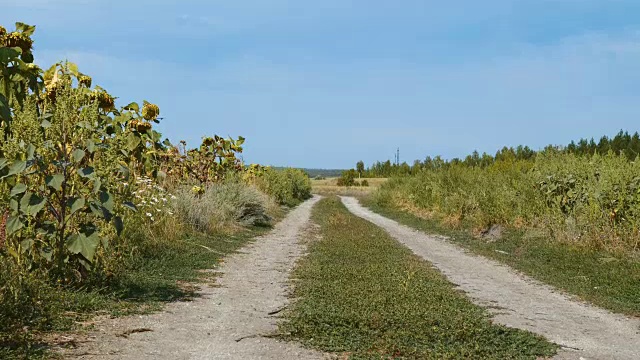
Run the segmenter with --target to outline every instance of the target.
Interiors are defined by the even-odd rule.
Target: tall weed
[[[391,204],[417,213],[421,212],[447,221],[452,225],[467,224],[478,230],[487,228],[495,224],[542,229],[551,238],[596,248],[620,251],[636,251],[640,243],[639,225],[640,215],[640,164],[611,153],[603,156],[584,157],[552,151],[538,153],[535,160],[519,160],[499,161],[485,168],[455,165],[433,170],[425,170],[412,177],[394,178],[382,186],[376,196],[378,202]]]

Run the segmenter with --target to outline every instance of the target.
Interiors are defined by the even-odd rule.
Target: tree
[[[486,167],[490,165],[494,162],[494,160],[493,156],[490,155],[485,152],[482,155],[480,162],[482,167]]]
[[[361,178],[363,173],[365,169],[364,163],[361,159],[361,161],[358,161],[356,167],[356,171],[358,172],[359,178]]]
[[[415,159],[411,171],[412,174],[416,174],[421,170],[423,166],[421,161],[419,159]]]
[[[380,174],[384,177],[388,177],[392,175],[392,167],[391,162],[392,161],[388,160],[384,162],[382,168],[382,174]]]
[[[396,175],[406,176],[407,175],[411,175],[411,169],[410,165],[405,162],[404,162],[398,166]]]
[[[611,146],[610,141],[607,136],[603,136],[598,143],[597,148],[597,152],[601,155],[605,155],[610,149],[611,151]]]
[[[353,168],[349,170],[343,171],[342,175],[339,179],[338,177],[337,185],[340,186],[344,186],[348,187],[353,186],[356,184],[355,179],[356,172]]]
[[[631,160],[635,160],[638,155],[639,153],[640,155],[640,135],[636,131],[632,137],[631,137],[628,148],[627,153],[627,157]]]

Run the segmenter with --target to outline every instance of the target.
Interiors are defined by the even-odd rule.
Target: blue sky
[[[36,61],[44,66],[65,58],[75,62],[101,86],[120,98],[120,104],[145,99],[158,104],[165,119],[158,127],[172,141],[184,139],[195,147],[203,135],[216,134],[247,137],[245,161],[265,164],[330,168],[352,167],[360,158],[368,164],[374,161],[392,159],[396,147],[400,147],[402,160],[410,161],[430,155],[463,156],[475,149],[492,153],[504,145],[526,144],[536,149],[550,143],[564,144],[573,139],[615,134],[619,130],[640,131],[640,0],[421,0],[325,0],[321,1],[285,0],[131,1],[63,0],[1,0],[0,24],[10,28],[16,20],[36,25]]]

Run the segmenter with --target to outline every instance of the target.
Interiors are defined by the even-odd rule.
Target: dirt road
[[[402,225],[362,207],[356,199],[351,197],[342,197],[343,203],[355,214],[383,228],[393,237],[417,254],[432,263],[452,282],[458,285],[476,303],[489,309],[493,314],[496,322],[512,327],[528,330],[541,335],[564,347],[557,358],[565,359],[624,359],[635,360],[640,359],[640,321],[615,314],[574,300],[549,287],[520,274],[509,268],[482,257],[471,255],[442,238],[431,236]]]
[[[295,344],[283,342],[259,336],[277,331],[277,314],[287,303],[287,291],[288,271],[293,267],[295,260],[303,254],[304,248],[299,241],[303,231],[309,220],[311,207],[320,199],[316,196],[294,210],[267,235],[260,238],[253,244],[245,248],[242,253],[230,256],[219,270],[224,274],[219,279],[219,287],[203,287],[201,296],[193,301],[170,304],[165,311],[153,315],[112,320],[100,325],[95,341],[64,355],[70,358],[95,359],[295,359],[322,359],[323,354],[304,349]]]

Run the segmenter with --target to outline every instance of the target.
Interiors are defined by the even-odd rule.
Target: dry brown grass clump
[[[194,193],[190,187],[179,188],[176,193],[175,209],[185,222],[200,230],[213,232],[226,231],[233,231],[245,226],[253,226],[268,225],[273,217],[278,215],[280,209],[273,199],[253,186],[240,182],[228,182],[209,185],[202,194]]]

